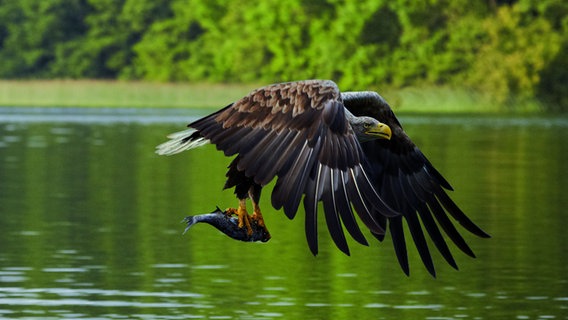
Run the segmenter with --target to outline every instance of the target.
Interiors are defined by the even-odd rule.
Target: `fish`
[[[252,234],[248,234],[246,228],[238,227],[238,217],[235,215],[227,214],[227,211],[223,211],[217,207],[213,212],[204,214],[189,216],[186,217],[181,221],[186,223],[187,225],[183,233],[185,234],[191,227],[198,223],[206,223],[212,225],[226,235],[233,239],[248,242],[267,242],[271,237],[265,228],[258,226],[256,222],[251,221]]]

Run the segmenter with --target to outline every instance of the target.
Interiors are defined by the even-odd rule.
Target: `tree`
[[[3,2],[0,8],[1,33],[0,56],[0,76],[9,78],[20,77],[50,77],[50,65],[55,59],[55,53],[62,44],[81,37],[87,30],[84,19],[89,7],[81,0],[58,0],[46,1],[24,0],[9,0]]]
[[[115,78],[119,77],[137,78],[133,65],[134,52],[132,48],[141,38],[152,21],[171,15],[166,5],[168,0],[157,1],[147,0],[88,0],[91,10],[84,20],[89,30],[81,37],[67,42],[58,48],[56,60],[52,67],[52,74],[58,77],[64,77]]]
[[[518,5],[499,7],[495,15],[489,18],[484,19],[482,26],[484,33],[484,37],[479,46],[475,61],[468,73],[467,82],[474,87],[488,94],[498,103],[507,103],[512,105],[519,101],[530,99],[535,96],[537,88],[542,81],[541,74],[553,61],[561,48],[562,38],[560,34],[554,31],[549,21],[540,16],[527,18],[525,9]]]

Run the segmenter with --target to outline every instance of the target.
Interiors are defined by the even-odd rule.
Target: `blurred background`
[[[314,78],[333,79],[345,90],[378,89],[382,91],[418,87],[430,92],[441,92],[443,97],[462,96],[474,93],[488,99],[492,109],[522,110],[527,107],[555,111],[566,111],[568,103],[565,93],[568,87],[568,4],[560,0],[481,1],[447,0],[414,1],[410,0],[381,1],[297,0],[276,1],[212,0],[17,0],[2,0],[0,6],[0,79],[111,79],[171,82],[248,83],[260,84]]]
[[[430,0],[426,1],[252,0],[0,0],[0,319],[386,319],[568,319],[568,240],[566,236],[568,191],[568,1]],[[222,191],[228,159],[212,145],[168,158],[154,154],[155,146],[165,141],[166,135],[268,83],[311,78],[332,79],[344,90],[377,90],[393,107],[408,134],[455,189],[450,195],[466,214],[493,237],[487,240],[462,232],[478,259],[470,259],[449,243],[460,270],[450,268],[429,241],[438,277],[433,279],[424,268],[407,232],[411,273],[409,278],[400,270],[389,236],[381,244],[366,232],[369,248],[349,239],[351,257],[334,248],[322,216],[319,220],[319,255],[312,256],[305,241],[303,210],[291,221],[270,206],[271,183],[265,189],[261,203],[272,240],[263,244],[237,242],[207,225],[197,225],[184,235],[183,217],[237,205],[232,190]]]

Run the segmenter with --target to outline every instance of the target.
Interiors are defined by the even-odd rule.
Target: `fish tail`
[[[185,234],[194,224],[198,222],[196,218],[195,220],[195,216],[186,216],[182,221],[183,223],[184,221],[187,225],[185,229],[184,230],[183,234]]]
[[[179,153],[183,151],[199,147],[208,143],[209,143],[209,140],[203,137],[200,132],[193,128],[190,128],[185,130],[167,135],[170,140],[161,144],[156,147],[156,153],[160,155],[171,155]]]

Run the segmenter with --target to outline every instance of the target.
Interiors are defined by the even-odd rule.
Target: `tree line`
[[[494,102],[511,105],[526,99],[537,99],[553,110],[568,110],[568,2],[560,0],[476,0],[390,0],[119,0],[0,0],[0,78],[11,79],[64,78],[137,79],[157,81],[272,82],[312,78],[330,78],[346,89],[441,85],[471,88],[492,98]]]

